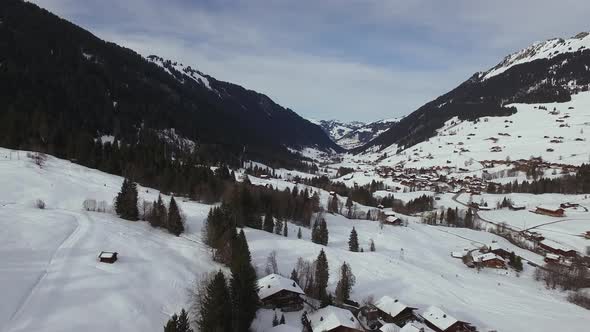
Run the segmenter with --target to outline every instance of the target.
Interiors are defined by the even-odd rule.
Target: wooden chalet
[[[389,225],[394,225],[399,226],[403,225],[403,221],[399,218],[396,215],[394,211],[384,211],[383,214],[383,223]]]
[[[112,264],[117,261],[118,257],[117,259],[118,252],[114,252],[102,251],[99,255],[98,257],[100,262]]]
[[[280,309],[286,312],[303,310],[303,298],[301,297],[304,293],[298,284],[294,281],[277,274],[271,274],[258,280],[258,295],[262,305],[262,307],[269,309]]]
[[[489,252],[493,253],[505,259],[508,259],[510,256],[511,252],[499,246],[497,242],[493,242],[488,248],[489,248]]]
[[[468,323],[459,320],[449,315],[439,308],[437,307],[431,306],[421,315],[424,320],[425,324],[434,331],[439,332],[470,332],[475,331],[475,328]]]
[[[544,206],[538,206],[535,211],[535,213],[546,215],[554,217],[564,217],[565,215],[565,211],[564,209],[560,207]]]
[[[396,299],[388,296],[384,296],[376,301],[373,306],[377,308],[379,317],[381,320],[387,323],[393,323],[399,326],[402,326],[408,322],[416,320],[416,315],[415,317],[414,312],[418,308],[410,307]]]
[[[571,258],[577,257],[577,253],[575,250],[565,246],[561,245],[561,244],[554,241],[547,239],[545,239],[539,242],[538,243],[538,247],[550,253],[566,257],[573,257]]]
[[[475,266],[485,267],[490,268],[505,269],[506,265],[505,260],[501,257],[493,253],[489,253],[481,254],[474,252],[472,256],[473,256],[473,262]]]
[[[316,311],[307,316],[307,320],[305,324],[308,330],[312,332],[363,332],[363,329],[360,323],[350,311],[333,306],[327,306]]]

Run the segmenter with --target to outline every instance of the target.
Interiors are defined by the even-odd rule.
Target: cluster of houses
[[[361,306],[351,300],[341,306],[330,305],[312,312],[303,314],[302,322],[306,332],[432,332],[471,332],[477,330],[471,324],[457,319],[435,306],[428,307],[425,311],[418,313],[418,308],[407,305],[397,299],[388,296],[384,296],[373,303]],[[295,281],[277,274],[272,274],[258,280],[259,289],[258,294],[263,307],[269,309],[278,309],[286,312],[303,310],[305,301],[303,291]],[[280,326],[272,329],[273,332],[296,330],[288,326]]]
[[[512,253],[501,247],[494,241],[491,245],[483,247],[479,249],[469,251],[457,252],[452,252],[450,256],[462,259],[465,265],[471,268],[482,268],[507,269],[507,261]]]

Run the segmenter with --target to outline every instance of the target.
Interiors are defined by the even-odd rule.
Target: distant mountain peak
[[[343,122],[338,120],[322,120],[317,122],[332,139],[336,143],[340,146],[346,149],[352,149],[364,145],[388,129],[393,123],[398,122],[401,118],[389,118],[367,123],[360,121]]]
[[[480,79],[485,80],[498,75],[504,72],[513,66],[529,62],[540,59],[550,59],[560,54],[577,52],[586,49],[590,49],[590,32],[581,32],[573,37],[567,39],[559,38],[554,38],[544,41],[535,43],[530,46],[506,56],[501,62],[489,70],[485,72],[480,73]]]

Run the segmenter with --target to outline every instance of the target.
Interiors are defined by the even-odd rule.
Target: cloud
[[[88,29],[100,37],[133,49],[144,55],[155,54],[182,62],[220,79],[237,83],[266,94],[279,103],[307,117],[367,121],[407,114],[426,102],[451,89],[476,71],[488,68],[500,61],[503,56],[536,41],[559,35],[568,36],[585,29],[586,19],[583,15],[590,10],[590,4],[580,1],[499,0],[491,2],[478,1],[396,0],[304,0],[298,1],[276,0],[205,0],[201,1],[177,0],[163,2],[155,0],[98,1],[82,0],[34,0],[40,5]]]

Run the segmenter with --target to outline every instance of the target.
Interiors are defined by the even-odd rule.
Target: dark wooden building
[[[417,319],[413,312],[418,308],[410,307],[396,299],[388,296],[384,296],[378,300],[374,304],[375,308],[377,308],[379,317],[381,320],[387,323],[393,323],[399,326],[403,326],[408,322]]]
[[[117,256],[119,254],[116,252],[112,252],[102,251],[99,255],[98,257],[100,262],[106,263],[110,263],[111,264],[118,260]]]
[[[259,298],[263,307],[269,309],[280,309],[283,311],[298,311],[303,309],[303,298],[301,297],[304,293],[298,284],[292,280],[276,274],[272,274],[258,280],[258,284],[259,288],[258,292]]]

